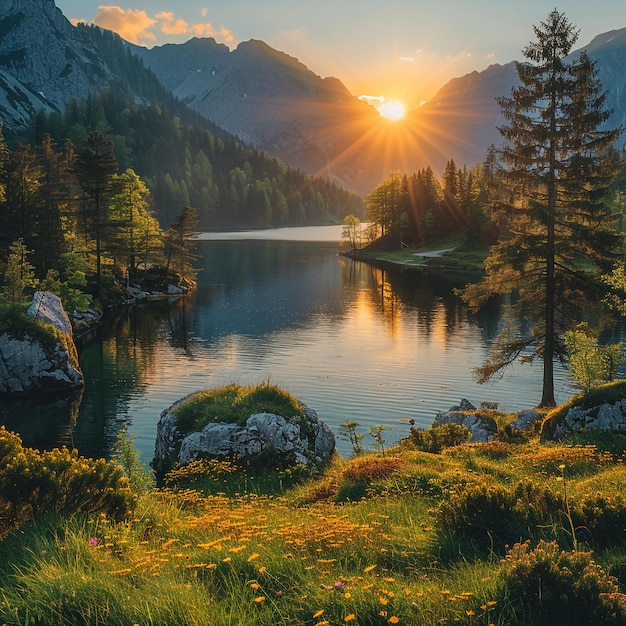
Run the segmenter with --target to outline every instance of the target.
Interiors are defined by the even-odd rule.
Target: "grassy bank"
[[[427,246],[414,248],[403,248],[392,250],[358,251],[350,256],[375,264],[392,264],[407,269],[433,269],[469,272],[484,272],[484,261],[487,255],[488,249],[472,248],[467,246],[461,237],[455,237],[431,243]]]
[[[287,479],[270,492],[258,476],[241,476],[247,472],[217,461],[179,473],[168,489],[142,493],[130,518],[115,522],[105,513],[43,514],[6,535],[0,543],[0,624],[70,624],[324,625],[442,624],[495,625],[623,624],[626,617],[626,602],[619,589],[626,580],[626,473],[622,437],[613,438],[611,453],[595,445],[541,444],[536,433],[480,445],[463,444],[446,447],[446,432],[433,436],[421,433],[382,453],[335,460],[324,473],[289,487]],[[229,485],[237,483],[241,490],[229,496]]]

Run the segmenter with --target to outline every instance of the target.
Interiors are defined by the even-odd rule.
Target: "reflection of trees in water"
[[[73,435],[83,392],[81,391],[66,397],[50,397],[46,396],[9,398],[5,397],[0,399],[0,421],[8,430],[18,433],[21,437],[25,447],[30,447],[42,450],[48,450],[54,447],[65,446],[71,449],[75,446]]]
[[[80,356],[81,365],[85,378],[85,390],[77,421],[74,437],[82,454],[90,456],[107,456],[116,440],[119,430],[127,425],[126,413],[130,398],[146,385],[155,366],[159,347],[168,335],[165,322],[168,316],[170,303],[164,301],[126,308],[100,330],[95,338],[86,344]]]
[[[370,302],[386,321],[392,333],[398,323],[408,315],[416,315],[420,325],[427,335],[436,334],[447,340],[452,339],[457,331],[468,323],[468,310],[461,300],[454,295],[454,288],[462,287],[468,281],[461,276],[448,275],[442,272],[435,272],[377,267],[367,263],[347,259],[343,262],[342,273],[345,288],[352,290],[367,290],[370,294]],[[480,317],[476,316],[476,320],[480,323]]]

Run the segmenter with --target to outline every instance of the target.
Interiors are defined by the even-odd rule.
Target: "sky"
[[[121,4],[104,4],[102,0],[54,0],[69,21],[93,23],[117,32],[126,40],[148,47],[170,43],[182,43],[193,37],[211,37],[233,49],[242,41],[259,39],[276,49],[295,57],[321,77],[338,77],[354,95],[365,95],[400,101],[411,107],[431,98],[449,79],[484,69],[494,63],[502,64],[522,59],[522,49],[534,39],[533,26],[543,21],[554,8],[563,13],[580,31],[577,47],[583,47],[599,34],[626,27],[626,2],[622,0],[561,0],[555,4],[541,0],[184,0],[119,0]]]

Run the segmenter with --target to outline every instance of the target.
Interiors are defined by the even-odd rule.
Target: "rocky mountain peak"
[[[93,83],[99,79],[101,85],[108,74],[105,64],[99,58],[96,48],[82,37],[79,30],[72,26],[52,0],[0,0],[0,87],[0,112],[4,124],[10,127],[24,124],[35,110],[43,109],[48,111],[62,109],[71,97],[86,98],[93,90]]]

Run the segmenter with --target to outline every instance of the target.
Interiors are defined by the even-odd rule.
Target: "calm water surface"
[[[438,411],[446,410],[465,397],[476,405],[485,400],[498,402],[503,410],[514,411],[533,407],[540,399],[541,369],[527,365],[514,367],[498,382],[476,385],[470,371],[489,355],[489,346],[501,328],[502,311],[498,308],[473,316],[451,292],[454,287],[463,286],[469,277],[455,277],[440,273],[385,271],[337,256],[341,226],[257,232],[202,234],[198,249],[202,256],[198,290],[190,297],[172,302],[155,302],[123,311],[80,353],[86,386],[81,399],[33,407],[24,401],[0,404],[0,420],[23,435],[26,444],[44,447],[66,443],[88,456],[107,455],[120,427],[127,426],[147,463],[153,456],[157,420],[162,410],[184,395],[197,390],[231,383],[256,384],[268,380],[290,391],[319,414],[338,434],[338,425],[346,419],[358,422],[366,445],[374,444],[366,429],[375,424],[387,425],[383,435],[390,445],[410,432],[407,417],[421,427],[429,427]],[[557,401],[563,401],[573,392],[565,375],[560,369],[557,375]],[[338,449],[344,456],[351,452],[348,442],[338,437]]]

